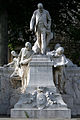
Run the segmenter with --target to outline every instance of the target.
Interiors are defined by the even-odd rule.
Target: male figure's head
[[[42,12],[43,10],[43,4],[42,3],[38,3],[37,7],[38,7],[39,12]]]
[[[63,47],[59,47],[56,51],[57,55],[62,55],[64,52],[64,48]]]
[[[14,57],[17,57],[18,56],[16,52],[15,51],[11,51],[11,55]]]
[[[31,50],[31,43],[30,42],[26,42],[25,45],[25,46],[28,51]]]

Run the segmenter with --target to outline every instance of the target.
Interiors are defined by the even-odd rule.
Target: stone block
[[[24,108],[26,109],[22,108],[21,109],[19,108],[14,108],[16,109],[12,109],[11,112],[11,117],[14,118],[27,118],[28,115],[29,118],[33,118],[38,119],[36,118],[41,119],[45,118],[43,119],[48,118],[46,119],[51,118],[60,118],[58,119],[62,118],[69,119],[71,118],[71,113],[70,109],[64,108],[60,109],[62,108],[47,109],[40,110],[34,109],[30,109]]]
[[[72,96],[63,94],[62,97],[65,103],[67,104],[68,108],[70,108],[70,110],[73,106],[73,97]]]

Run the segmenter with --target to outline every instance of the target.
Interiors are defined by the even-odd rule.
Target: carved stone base
[[[65,108],[61,108],[47,109],[40,110],[36,109],[32,109],[22,108],[14,108],[16,109],[12,109],[11,112],[11,117],[16,118],[29,118],[27,117],[32,118],[41,118],[39,119],[44,118],[60,118],[58,119],[62,118],[66,118],[64,119],[69,118],[71,118],[71,113],[70,109]]]
[[[14,109],[11,110],[11,117],[17,117],[24,118],[22,117],[37,118],[69,118],[71,117],[71,113],[70,109],[67,108],[67,106],[62,99],[62,98],[60,94],[56,88],[54,84],[53,77],[53,73],[52,68],[53,64],[48,56],[36,55],[35,55],[30,63],[30,67],[28,77],[28,85],[24,94],[20,97],[19,101],[15,104]]]

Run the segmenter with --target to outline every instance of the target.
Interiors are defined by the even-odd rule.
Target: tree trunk
[[[7,23],[8,25],[7,21],[7,18],[8,16],[6,11],[5,10],[1,10],[3,11],[0,11],[0,66],[1,66],[8,63],[8,30]]]

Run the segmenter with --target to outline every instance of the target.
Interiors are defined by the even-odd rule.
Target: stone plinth
[[[12,109],[11,112],[12,117],[17,118],[17,117],[20,118],[26,118],[27,116],[27,115],[31,117],[29,118],[39,118],[37,119],[41,118],[39,119],[44,118],[66,118],[64,119],[69,118],[71,117],[71,113],[69,109],[65,108],[62,108],[61,110],[61,108],[47,109],[40,110],[36,109],[28,109],[24,108],[23,110],[23,108],[19,109],[20,108],[14,108],[16,109]]]
[[[48,56],[36,55],[34,57],[33,55],[32,61],[30,63],[30,67],[28,75],[28,84],[25,93],[21,96],[19,100],[15,105],[13,109],[11,109],[11,117],[14,117],[23,118],[27,116],[30,118],[69,118],[71,117],[71,113],[70,109],[67,108],[67,106],[62,99],[61,95],[58,92],[54,84],[53,79],[53,70],[52,68],[53,64]]]
[[[54,87],[52,86],[56,87],[55,86],[53,82],[53,76],[52,67],[53,63],[51,62],[49,57],[45,56],[37,55],[35,55],[30,63],[30,67],[28,79],[28,87],[32,86],[30,87],[34,86],[39,87],[37,86],[41,87],[40,86],[42,87],[43,86],[46,87],[44,86],[48,87],[46,86],[52,87],[50,86]]]

